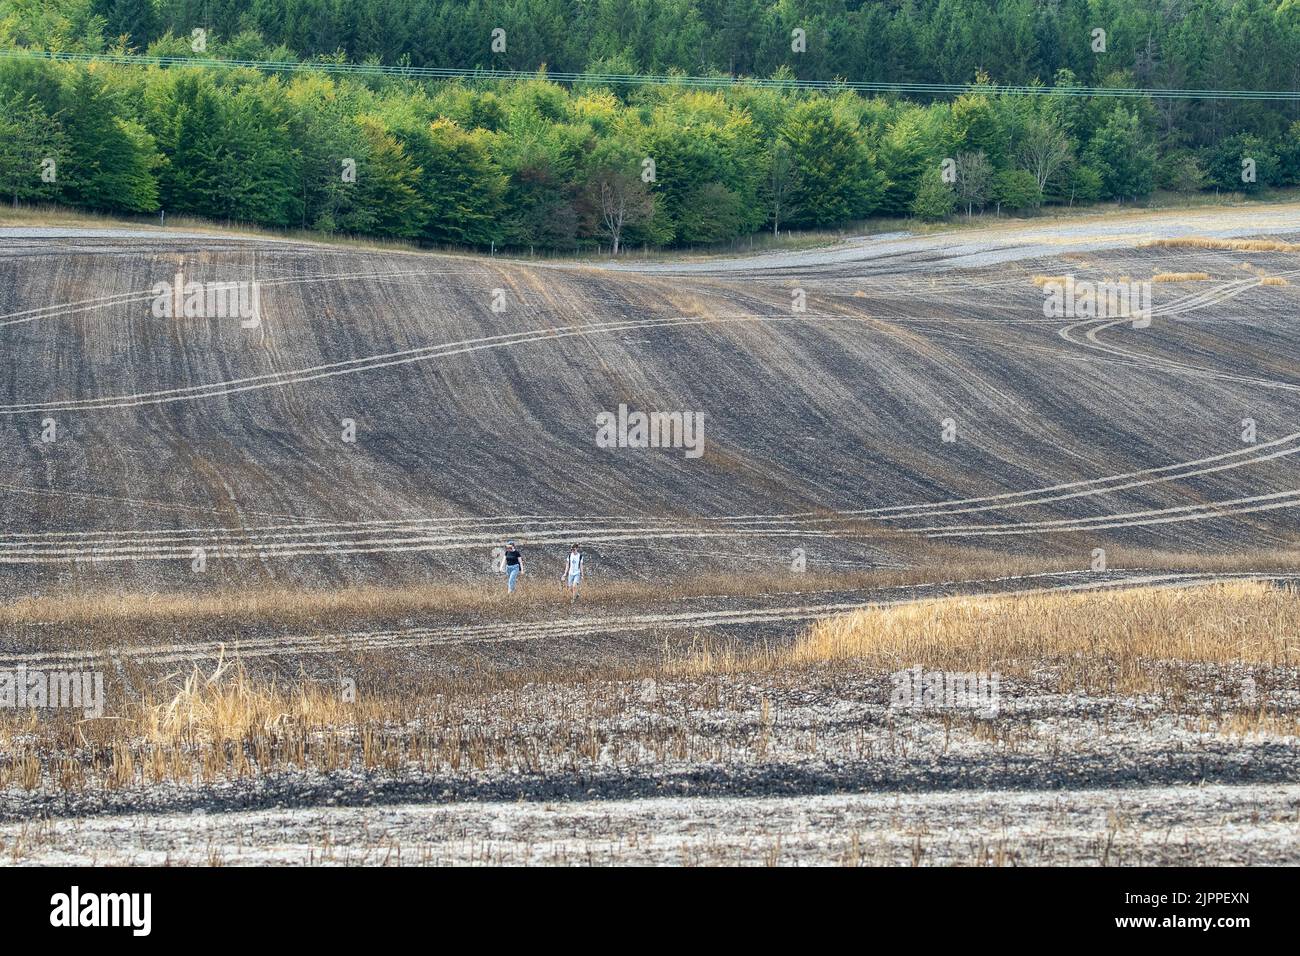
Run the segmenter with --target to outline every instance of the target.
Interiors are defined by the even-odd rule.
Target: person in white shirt
[[[565,585],[571,596],[571,603],[577,600],[579,596],[579,590],[583,569],[583,555],[579,546],[574,543],[566,560],[563,578]]]

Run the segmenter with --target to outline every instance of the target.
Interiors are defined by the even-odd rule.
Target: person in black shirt
[[[505,571],[507,575],[507,583],[508,593],[513,594],[515,590],[517,579],[523,572],[523,562],[522,555],[514,541],[507,541],[505,553]]]

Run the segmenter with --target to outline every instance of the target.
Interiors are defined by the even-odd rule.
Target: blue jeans
[[[521,566],[517,564],[506,566],[507,581],[508,593],[513,593],[515,589],[517,578],[519,577]]]

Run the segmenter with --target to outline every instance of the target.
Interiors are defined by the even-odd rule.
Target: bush
[[[932,222],[941,220],[950,215],[956,205],[956,197],[951,187],[943,181],[940,172],[936,169],[931,169],[922,174],[920,185],[910,208],[912,214],[923,221]]]
[[[1095,202],[1101,197],[1103,189],[1103,183],[1101,175],[1096,169],[1086,165],[1077,165],[1071,171],[1069,179],[1068,201],[1070,205],[1079,204],[1089,204]]]
[[[1000,207],[1016,210],[1025,209],[1038,206],[1042,200],[1042,193],[1033,174],[1025,170],[1003,170],[994,175],[993,194]]]
[[[1262,138],[1253,134],[1240,134],[1225,138],[1216,145],[1207,149],[1204,154],[1209,181],[1216,188],[1230,192],[1255,192],[1266,185],[1278,185],[1280,169],[1277,154],[1269,143]]]
[[[1205,188],[1207,177],[1201,160],[1195,153],[1185,150],[1180,150],[1163,158],[1159,163],[1157,169],[1157,183],[1161,188],[1180,193],[1193,193]]]

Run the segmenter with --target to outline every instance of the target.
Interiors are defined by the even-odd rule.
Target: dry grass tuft
[[[863,610],[819,622],[787,652],[793,664],[863,658],[887,667],[917,664],[968,670],[993,670],[1024,662],[1077,656],[1129,666],[1155,660],[1213,663],[1242,662],[1277,666],[1300,664],[1300,595],[1290,589],[1251,580],[1190,588],[1143,588],[1081,593],[1049,593],[1011,597],[965,597]]]
[[[1268,240],[1221,239],[1205,237],[1183,237],[1178,238],[1155,240],[1145,244],[1149,247],[1170,248],[1192,248],[1222,251],[1298,252],[1300,252],[1300,244]]]
[[[130,720],[139,736],[151,745],[173,745],[177,743],[218,746],[247,739],[280,735],[289,729],[310,730],[346,725],[355,717],[355,710],[336,692],[327,693],[320,683],[304,683],[287,692],[274,684],[260,685],[252,681],[243,667],[221,660],[209,675],[195,667],[174,694],[158,699],[147,697],[130,711]]]
[[[1289,284],[1288,280],[1282,277],[1276,276],[1268,276],[1261,279],[1261,284],[1265,286],[1288,286]]]
[[[1063,286],[1071,284],[1074,281],[1073,276],[1057,276],[1035,275],[1031,278],[1033,283],[1036,287],[1042,288],[1047,285],[1059,285]]]
[[[1163,677],[1149,668],[1153,662],[1295,666],[1300,657],[1300,593],[1286,587],[1250,580],[1185,588],[1141,587],[1101,591],[949,598],[869,608],[821,620],[791,645],[755,649],[708,646],[695,648],[665,663],[666,672],[680,678],[857,661],[873,668],[896,670],[918,665],[938,670],[987,671],[1027,675],[1047,662],[1068,662],[1069,681],[1078,686],[1105,690],[1117,684],[1130,691],[1157,689]]]
[[[1155,282],[1175,282],[1208,280],[1210,277],[1208,273],[1202,272],[1162,272],[1154,275],[1152,281]]]

